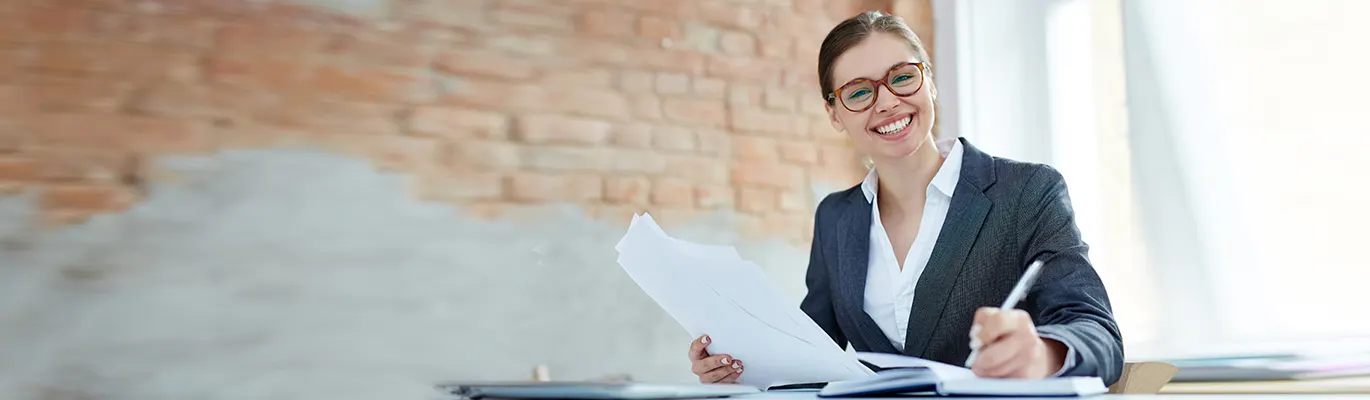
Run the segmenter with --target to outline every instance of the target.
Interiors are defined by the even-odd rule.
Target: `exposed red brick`
[[[720,49],[726,54],[736,56],[751,56],[756,54],[757,50],[757,43],[755,38],[750,34],[743,32],[729,31],[723,33],[720,38]]]
[[[653,147],[662,150],[684,152],[692,152],[697,148],[696,134],[689,129],[676,126],[658,126],[653,131]]]
[[[576,27],[576,21],[573,13],[568,9],[544,3],[536,5],[526,4],[521,4],[517,1],[506,0],[493,3],[494,7],[490,12],[492,21],[505,29],[510,29],[520,32],[548,32],[565,33],[574,31]]]
[[[40,177],[38,162],[29,157],[9,156],[0,155],[0,182],[21,182],[36,181]]]
[[[744,161],[732,165],[731,172],[731,181],[734,185],[753,186],[765,186],[783,189],[797,189],[805,187],[807,183],[803,168],[798,166],[784,164]]]
[[[592,67],[580,68],[566,66],[546,69],[537,74],[539,81],[546,85],[552,86],[600,89],[612,88],[617,76],[613,70]]]
[[[704,155],[724,157],[731,155],[732,143],[731,137],[726,131],[707,129],[701,129],[696,131],[699,153]]]
[[[777,88],[767,88],[764,92],[763,96],[765,108],[781,111],[793,111],[797,104],[794,94],[785,90]]]
[[[613,124],[606,121],[584,118],[542,114],[520,116],[517,120],[516,138],[521,141],[533,144],[556,143],[587,144],[598,144],[606,142],[613,128]]]
[[[744,135],[733,135],[731,147],[734,158],[740,160],[761,162],[778,160],[779,156],[778,144],[776,140],[770,138]]]
[[[498,200],[502,198],[504,187],[504,177],[498,173],[484,172],[462,172],[450,171],[446,173],[436,173],[425,176],[416,183],[416,190],[421,198],[437,201],[449,201],[464,202],[476,200]]]
[[[446,152],[445,144],[435,139],[407,136],[364,136],[353,140],[363,145],[368,151],[369,158],[375,162],[380,168],[390,170],[414,171],[424,167],[435,165],[441,162]]]
[[[549,93],[547,97],[539,100],[535,108],[547,111],[557,111],[579,116],[602,118],[616,120],[627,120],[630,115],[630,108],[626,96],[618,92],[607,90],[560,88]]]
[[[689,93],[691,90],[690,78],[686,75],[675,73],[661,73],[656,76],[655,85],[656,93],[667,95]]]
[[[399,20],[412,22],[418,24],[434,25],[451,28],[481,31],[489,30],[493,26],[486,6],[489,2],[482,0],[466,0],[462,1],[440,0],[397,0],[392,2],[392,12]]]
[[[48,146],[90,149],[117,149],[147,152],[197,152],[207,150],[210,144],[209,137],[199,126],[185,121],[134,116],[87,114],[51,114],[30,121],[30,126],[37,138],[38,143]]]
[[[713,185],[721,185],[729,183],[729,166],[728,161],[722,159],[683,155],[674,155],[666,157],[667,170],[672,171],[671,175],[691,183]]]
[[[847,146],[829,145],[821,145],[819,149],[821,164],[825,165],[838,167],[843,166],[855,165],[858,156],[855,150]]]
[[[552,202],[565,201],[576,202],[600,200],[603,194],[603,180],[601,176],[593,174],[556,174],[519,172],[511,175],[507,183],[507,192],[511,200],[521,202]]]
[[[653,126],[648,124],[634,123],[619,125],[613,128],[611,143],[615,146],[629,148],[650,148],[653,140]]]
[[[705,72],[708,65],[708,58],[705,54],[691,51],[675,51],[650,49],[643,49],[635,52],[630,61],[639,67],[664,72],[670,72],[693,75],[697,75]]]
[[[727,94],[727,84],[723,79],[700,77],[693,79],[693,93],[700,96],[710,98],[723,99]]]
[[[759,52],[764,58],[783,59],[790,58],[793,54],[794,40],[791,36],[777,35],[767,35],[758,41]]]
[[[630,109],[630,113],[633,118],[648,121],[660,121],[664,119],[663,110],[660,99],[650,95],[635,95],[629,98],[631,103]]]
[[[652,92],[658,79],[656,75],[650,72],[628,70],[620,73],[617,88],[625,92],[640,94]]]
[[[477,140],[464,140],[453,142],[451,147],[452,153],[450,161],[454,167],[464,170],[470,169],[483,170],[511,170],[519,168],[522,164],[522,156],[517,145],[512,143],[499,141]]]
[[[778,194],[777,189],[744,185],[739,186],[734,186],[737,196],[736,203],[739,210],[746,212],[752,212],[757,213],[770,211],[778,208]]]
[[[751,132],[786,137],[802,137],[807,131],[807,121],[795,118],[792,114],[767,110],[747,108],[749,109],[735,109],[729,114],[731,118],[730,123],[733,128],[741,132]]]
[[[92,40],[52,42],[36,47],[34,67],[45,72],[76,76],[85,76],[92,75],[115,80],[129,79],[138,80],[178,77],[188,70],[194,70],[199,59],[188,51],[176,51],[144,43]]]
[[[473,137],[488,139],[503,139],[507,137],[510,129],[509,118],[503,114],[465,109],[439,106],[425,106],[416,108],[410,112],[408,119],[408,130],[413,133],[443,138],[464,139]]]
[[[660,174],[666,170],[666,160],[658,154],[644,149],[617,149],[611,156],[610,167],[612,172],[635,174]]]
[[[726,125],[727,111],[722,103],[716,101],[669,98],[663,100],[662,105],[663,114],[668,121],[692,126],[715,127],[722,127]]]
[[[637,18],[631,13],[618,10],[592,9],[581,15],[577,22],[578,30],[589,35],[608,37],[612,38],[634,36]]]
[[[640,38],[651,41],[659,42],[663,39],[672,39],[679,38],[682,30],[678,19],[670,17],[644,16],[638,20],[637,29],[637,33]]]
[[[677,206],[693,206],[695,197],[694,189],[689,183],[682,180],[670,178],[654,180],[651,189],[651,202],[656,205]]]
[[[378,135],[397,135],[402,131],[400,106],[391,104],[349,101],[338,101],[311,97],[297,96],[281,100],[277,107],[264,110],[259,119],[282,126],[305,129],[318,133],[336,133]]]
[[[809,198],[800,192],[793,190],[787,190],[780,193],[779,198],[779,209],[786,211],[803,211],[809,209]]]
[[[459,203],[470,216],[532,222],[546,203],[571,202],[585,207],[591,215],[625,224],[634,211],[651,211],[664,224],[684,223],[712,211],[740,210],[738,231],[800,241],[810,234],[810,182],[839,183],[858,181],[863,170],[845,135],[829,127],[812,66],[822,35],[841,17],[880,4],[863,0],[669,1],[579,0],[391,0],[378,21],[297,2],[254,2],[237,0],[73,0],[69,2],[0,2],[0,41],[0,181],[4,191],[33,187],[44,193],[38,216],[51,223],[78,223],[95,214],[123,210],[136,199],[135,182],[160,177],[141,167],[161,155],[199,152],[219,147],[310,146],[371,160],[380,168],[412,175],[413,194],[426,200]],[[931,32],[927,1],[900,5],[920,33]]]
[[[431,97],[433,89],[422,84],[422,79],[413,73],[396,70],[373,68],[350,69],[326,66],[313,70],[310,88],[316,93],[326,96],[330,95],[340,99],[352,101],[387,102],[402,102]]]
[[[89,184],[61,184],[44,187],[40,194],[40,202],[44,208],[58,210],[89,211],[116,211],[121,210],[131,205],[137,196],[126,186],[117,185]]]
[[[649,201],[650,182],[648,178],[637,176],[612,176],[605,178],[604,185],[604,199],[607,203],[614,204],[629,204],[646,205]]]
[[[762,84],[774,83],[783,67],[770,64],[757,64],[753,58],[717,55],[710,57],[706,60],[706,69],[708,76],[743,82],[754,82]]]
[[[484,52],[465,50],[454,50],[439,55],[434,65],[439,72],[458,75],[511,80],[528,79],[534,77],[536,73],[536,64],[526,59],[506,56],[496,52]]]
[[[813,143],[784,141],[779,143],[779,147],[781,158],[786,161],[799,164],[813,164],[817,162],[819,157],[817,148]]]
[[[298,24],[265,24],[248,22],[227,24],[220,28],[215,38],[215,52],[219,55],[229,58],[257,61],[263,59],[286,59],[319,52],[327,46],[333,38],[333,34],[322,29]]]
[[[735,192],[733,188],[725,185],[718,185],[714,186],[702,186],[696,187],[695,193],[697,206],[701,208],[708,209],[731,208],[735,203]]]
[[[525,166],[535,170],[570,171],[603,171],[609,169],[610,161],[607,157],[611,154],[611,149],[598,147],[552,146],[530,146],[522,148],[522,157]]]
[[[262,113],[280,105],[280,100],[277,95],[268,91],[239,86],[214,84],[198,84],[169,81],[146,87],[140,96],[134,97],[127,106],[136,112],[160,117],[180,119],[223,120],[243,120]],[[112,106],[117,106],[118,102],[113,102]]]
[[[135,169],[137,164],[134,156],[128,152],[109,149],[48,148],[27,149],[25,154],[38,161],[36,174],[46,181],[76,181],[114,183],[124,182],[137,173]]]
[[[454,81],[440,97],[440,103],[451,106],[468,107],[496,111],[546,111],[547,107],[544,101],[553,95],[541,85],[528,84],[495,80],[486,78],[462,78]]]

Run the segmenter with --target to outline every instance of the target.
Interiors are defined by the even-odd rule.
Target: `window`
[[[1370,349],[1370,319],[1357,317],[1361,294],[1370,288],[1370,263],[1359,259],[1361,243],[1370,239],[1370,173],[1356,155],[1370,144],[1370,119],[1355,116],[1370,104],[1370,75],[1358,71],[1370,63],[1370,53],[1362,52],[1370,27],[1351,23],[1370,17],[1370,2],[1335,0],[1292,2],[1237,0],[1042,0],[1019,2],[934,1],[940,69],[939,86],[951,121],[942,125],[997,155],[1052,164],[1066,176],[1082,232],[1091,246],[1091,258],[1108,287],[1131,359],[1251,352],[1316,351],[1325,344]]]

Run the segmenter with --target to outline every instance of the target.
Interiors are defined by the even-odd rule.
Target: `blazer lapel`
[[[868,265],[870,229],[872,223],[870,205],[862,193],[857,190],[849,200],[840,220],[841,233],[839,237],[838,258],[839,292],[837,298],[846,299],[846,313],[854,318],[859,331],[859,335],[869,347],[869,351],[887,353],[899,353],[875,322],[864,310],[864,297]]]
[[[960,139],[964,147],[961,178],[953,193],[951,204],[941,232],[923,272],[916,286],[906,334],[904,354],[916,357],[923,356],[947,303],[951,291],[964,268],[964,264],[979,234],[983,223],[993,204],[983,192],[994,180],[991,158]]]

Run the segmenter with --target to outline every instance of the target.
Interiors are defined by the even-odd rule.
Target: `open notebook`
[[[818,397],[856,397],[911,393],[932,393],[944,396],[1048,396],[1071,397],[1089,396],[1106,393],[1107,388],[1099,377],[1069,377],[1042,379],[999,379],[979,378],[969,369],[901,355],[858,352],[858,359],[885,369],[872,375],[860,378],[829,383],[818,393]]]

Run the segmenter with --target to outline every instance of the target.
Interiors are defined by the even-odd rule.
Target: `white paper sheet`
[[[627,232],[617,245],[619,263],[634,281],[693,337],[708,334],[712,340],[708,350],[714,354],[728,354],[745,364],[739,383],[762,388],[781,384],[837,381],[869,376],[872,372],[838,346],[796,305],[786,300],[755,264],[742,259],[731,246],[702,245],[672,238],[661,229],[649,215],[635,216]]]
[[[857,357],[861,360],[882,368],[919,367],[926,367],[943,380],[964,379],[976,379],[977,377],[971,369],[919,358],[895,354],[871,352],[857,352]]]

